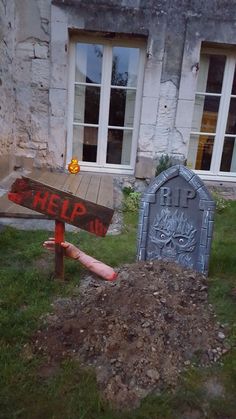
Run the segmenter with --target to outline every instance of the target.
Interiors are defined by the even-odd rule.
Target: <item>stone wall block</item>
[[[31,40],[31,42],[26,41],[24,42],[19,42],[16,47],[16,57],[21,59],[21,60],[34,58],[35,57],[34,44]]]
[[[35,54],[35,58],[46,59],[48,58],[49,50],[49,49],[48,45],[44,44],[36,43],[34,47]]]
[[[148,153],[138,152],[138,155],[136,160],[135,173],[135,177],[139,179],[143,179],[152,178],[154,174],[153,171],[153,159],[151,153]]]
[[[188,144],[190,136],[191,129],[189,128],[178,128],[174,129],[170,135],[172,139],[172,141],[170,145],[171,153],[172,154],[181,154],[184,156],[184,160],[185,160],[187,155],[188,149]]]
[[[68,19],[68,16],[66,12],[65,14],[65,10],[60,7],[53,5],[52,4],[51,13],[51,17],[52,23],[56,23],[60,22],[62,23],[66,23]]]
[[[51,116],[50,119],[50,133],[49,138],[48,149],[50,153],[53,153],[54,159],[57,165],[58,166],[62,167],[64,163],[65,153],[66,135],[66,131],[65,122],[64,118],[60,118]]]
[[[58,89],[67,89],[68,83],[68,68],[67,64],[56,64],[54,63],[51,69],[51,88]]]
[[[50,19],[51,11],[51,1],[39,0],[37,0],[38,6],[40,11],[40,15],[41,19]]]
[[[158,124],[161,126],[165,125],[169,127],[173,128],[174,122],[173,118],[175,114],[176,108],[177,99],[175,98],[165,97],[161,95],[159,98],[158,115]]]
[[[160,120],[157,124],[155,131],[154,142],[153,146],[156,155],[159,155],[168,153],[169,145],[169,135],[170,129],[166,126],[163,125],[163,126],[159,124]]]
[[[153,98],[145,97],[144,96],[142,104],[141,119],[141,123],[144,124],[156,125],[157,113],[158,100],[157,98]]]
[[[39,109],[32,112],[31,113],[31,125],[35,130],[39,132],[39,131],[43,132],[43,135],[45,135],[46,130],[48,133],[48,129],[49,117],[48,112],[40,112]]]
[[[69,58],[68,57],[69,42],[66,36],[64,40],[65,41],[59,42],[52,41],[51,46],[51,62],[52,67],[55,65],[68,65]]]
[[[53,24],[51,28],[51,36],[52,42],[58,42],[62,44],[68,39],[68,23],[66,22],[57,22]]]
[[[153,97],[158,98],[160,93],[160,85],[162,66],[162,62],[153,62],[153,60],[149,60],[149,65],[146,67],[145,72],[144,82],[143,95],[149,97]]]
[[[49,60],[35,59],[33,60],[32,61],[32,84],[37,86],[38,88],[43,89],[48,89],[49,87],[49,81],[50,69]]]
[[[17,87],[15,94],[16,94],[16,125],[17,127],[17,122],[20,121],[30,127],[31,115],[30,107],[32,103],[32,91],[29,85],[27,86],[29,87]]]
[[[26,87],[27,89],[29,86],[29,82],[31,81],[32,73],[32,60],[30,59],[24,60],[26,59],[16,58],[15,61],[15,66],[16,70],[14,73],[14,79],[16,83],[17,87],[17,89]]]
[[[149,151],[153,153],[153,142],[155,130],[155,125],[146,125],[142,124],[140,125],[139,136],[139,140],[138,142],[140,151]]]
[[[18,145],[20,149],[21,148],[24,149],[39,150],[43,150],[47,149],[47,143],[45,142],[35,143],[31,141],[26,142],[24,141],[20,141]]]
[[[195,66],[199,62],[201,45],[201,40],[196,37],[195,44],[190,49],[187,41],[185,47],[183,58],[183,63],[181,73],[180,85],[179,90],[179,99],[183,99],[191,101],[194,101],[197,81],[198,73]]]
[[[67,110],[67,94],[68,96],[67,90],[63,89],[50,89],[49,95],[50,107],[51,115],[55,117],[65,117]]]
[[[30,159],[35,159],[36,155],[36,150],[30,149],[25,149],[19,148],[17,145],[15,152],[16,153],[15,157],[19,156],[26,157]]]
[[[38,158],[41,159],[47,157],[47,149],[41,149],[43,150],[38,150],[37,155]]]
[[[32,95],[30,110],[32,113],[47,114],[48,116],[49,102],[49,91],[47,90],[40,90],[36,87],[31,89]]]

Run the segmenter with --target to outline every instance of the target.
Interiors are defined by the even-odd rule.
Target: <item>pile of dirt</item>
[[[207,279],[202,275],[172,263],[158,261],[152,262],[146,261],[123,266],[120,270],[117,281],[112,283],[106,282],[94,277],[87,278],[78,288],[79,296],[71,299],[57,299],[53,305],[53,313],[46,316],[44,320],[45,324],[38,332],[34,342],[35,349],[47,355],[48,365],[54,365],[70,355],[85,365],[94,366],[99,386],[105,399],[118,408],[132,408],[138,406],[141,399],[151,392],[159,392],[165,388],[172,388],[176,386],[179,373],[193,363],[205,366],[217,361],[229,348],[226,342],[226,327],[217,322],[212,307],[208,302]]]

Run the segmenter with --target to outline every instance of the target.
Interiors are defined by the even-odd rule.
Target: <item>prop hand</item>
[[[65,250],[65,256],[72,259],[78,259],[79,255],[80,255],[80,251],[77,247],[72,244],[68,242],[62,242],[61,245]],[[51,251],[55,251],[55,238],[49,238],[47,242],[46,240],[43,244],[43,247]]]
[[[69,258],[78,260],[82,264],[90,270],[105,279],[111,281],[115,280],[117,277],[117,273],[109,266],[95,259],[81,251],[77,247],[72,244],[68,242],[62,242],[61,245],[65,250],[65,256]],[[51,251],[55,251],[55,238],[49,238],[49,240],[43,243],[43,247]]]

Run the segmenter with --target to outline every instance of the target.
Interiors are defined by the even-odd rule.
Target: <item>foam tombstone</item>
[[[202,273],[207,274],[210,254],[213,231],[215,206],[215,202],[201,179],[195,173],[184,166],[180,165],[175,165],[163,172],[152,181],[144,193],[141,201],[139,221],[137,260],[151,260],[160,259],[174,262]]]

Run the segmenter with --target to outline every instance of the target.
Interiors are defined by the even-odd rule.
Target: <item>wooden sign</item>
[[[15,203],[28,208],[46,215],[53,219],[71,224],[77,227],[99,236],[105,236],[111,221],[114,211],[113,209],[109,208],[90,202],[68,193],[56,189],[52,187],[26,177],[16,179],[8,195],[9,200]]]

